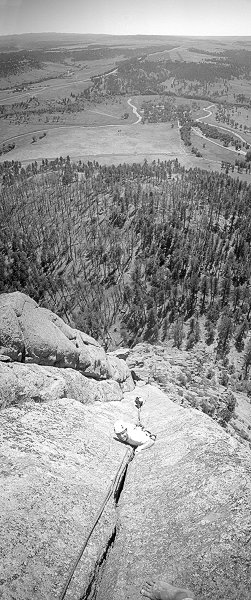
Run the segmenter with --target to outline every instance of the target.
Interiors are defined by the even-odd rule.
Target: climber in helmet
[[[118,439],[122,442],[130,445],[135,449],[135,453],[138,453],[147,448],[149,448],[155,443],[156,436],[147,431],[140,425],[135,425],[121,421],[116,421],[114,425],[114,431]]]

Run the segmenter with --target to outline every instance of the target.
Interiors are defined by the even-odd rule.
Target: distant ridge
[[[220,39],[224,37],[224,39],[242,40],[251,40],[250,36],[193,36],[169,35],[149,35],[145,34],[127,35],[84,33],[71,33],[49,32],[40,32],[36,33],[29,33],[2,35],[0,37],[0,51],[13,51],[21,49],[28,49],[41,48],[53,44],[53,47],[65,44],[69,45],[74,44],[93,44],[103,42],[104,44],[119,45],[126,45],[130,42],[137,45],[147,41],[161,44],[170,41],[174,41],[200,39]]]

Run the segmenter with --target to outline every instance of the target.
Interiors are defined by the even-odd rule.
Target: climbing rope
[[[104,500],[96,514],[93,524],[79,552],[77,557],[74,562],[68,576],[64,586],[59,597],[59,600],[63,600],[64,599],[73,576],[76,569],[91,536],[105,508],[105,507],[114,492],[114,498],[119,483],[129,463],[132,458],[134,452],[132,448],[127,448],[126,452],[123,457],[118,468],[114,478],[112,481]]]

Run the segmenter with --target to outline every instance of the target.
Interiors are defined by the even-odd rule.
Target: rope
[[[86,538],[70,571],[64,586],[59,597],[59,600],[63,600],[64,599],[69,586],[75,571],[91,536],[104,510],[106,505],[110,498],[112,494],[116,489],[119,481],[131,459],[133,452],[133,448],[128,448],[126,452],[121,461],[114,478],[112,481],[104,500],[101,506],[97,512],[95,517],[94,522]]]

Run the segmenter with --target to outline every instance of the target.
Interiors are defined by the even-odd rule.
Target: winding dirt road
[[[245,151],[227,147],[221,144],[210,139],[204,135],[200,132],[200,134],[193,126],[192,129],[196,135],[205,139],[211,143],[212,143],[225,149],[236,153],[239,154],[245,155],[246,153]],[[234,130],[220,126],[218,124],[206,123],[211,127],[215,127],[219,129],[223,130],[231,134],[240,139],[243,143],[247,144],[247,141]],[[210,109],[216,105],[214,103],[206,107],[203,108],[203,111],[208,111],[208,114],[207,114],[196,119],[196,122],[201,122],[205,119],[210,117],[213,113]]]
[[[131,103],[131,99],[130,97],[127,101],[127,102],[132,109],[133,109],[133,113],[137,116],[138,120],[133,123],[134,125],[139,123],[140,121],[141,123],[142,117],[137,111],[137,107]]]

